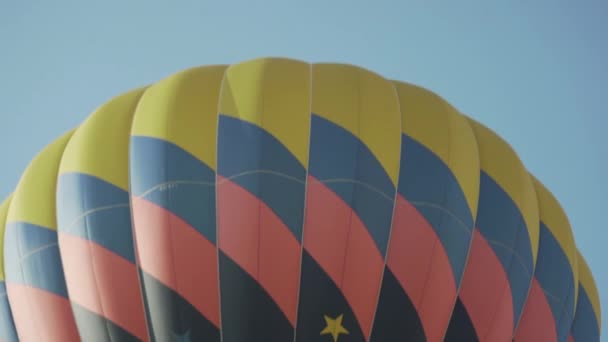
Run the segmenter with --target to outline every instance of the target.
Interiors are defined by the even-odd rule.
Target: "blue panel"
[[[540,228],[539,251],[536,267],[535,274],[544,292],[551,309],[556,325],[558,333],[558,339],[561,341],[567,337],[572,318],[570,314],[563,313],[573,313],[574,303],[574,279],[570,264],[565,253],[554,236],[545,224],[541,221]]]
[[[317,115],[312,115],[309,170],[310,174],[322,182],[350,206],[363,222],[374,240],[381,254],[385,256],[392,220],[392,216],[394,204],[395,188],[390,178],[380,163],[369,149],[359,139],[343,128]]]
[[[286,224],[297,240],[301,240],[302,233],[306,170],[289,150],[279,141],[263,129],[251,123],[220,114],[218,133],[218,174],[225,178],[230,178],[235,183],[246,189],[272,209],[275,214]]]
[[[571,333],[574,338],[575,342],[584,342],[591,341],[595,342],[600,340],[599,325],[589,298],[585,290],[579,282],[579,288],[578,301],[574,320],[572,324]]]
[[[75,235],[84,239],[92,241],[108,249],[135,264],[135,260],[129,202],[129,196],[127,192],[115,186],[96,177],[79,173],[68,173],[60,175],[57,190],[57,207],[58,227],[60,232]]]
[[[80,336],[83,341],[102,341],[104,340],[114,342],[132,342],[141,341],[121,327],[110,320],[97,314],[92,312],[85,308],[71,301],[71,308],[77,323]]]
[[[472,230],[466,230],[462,222],[454,216],[445,211],[433,206],[419,204],[415,204],[416,209],[420,212],[432,226],[437,234],[448,257],[451,266],[452,272],[455,282],[457,288],[459,288],[466,264],[468,254],[471,244],[472,234]]]
[[[455,176],[446,164],[432,151],[407,135],[402,135],[401,163],[398,190],[400,194],[416,207],[434,229],[438,236],[448,256],[452,268],[457,288],[462,278],[472,238],[472,234],[474,227],[474,220],[465,196]]]
[[[0,341],[13,342],[18,342],[18,338],[17,336],[13,318],[9,303],[7,294],[6,285],[4,281],[0,281]]]
[[[32,224],[21,222],[11,222],[6,225],[5,242],[5,265],[6,281],[10,283],[17,283],[23,285],[27,285],[50,292],[65,298],[68,296],[57,240],[57,235],[56,231]]]
[[[486,238],[499,259],[508,276],[511,289],[514,312],[514,322],[518,322],[525,302],[532,279],[534,266],[530,240],[524,219],[515,203],[503,189],[489,176],[485,172],[481,172],[479,208],[477,219],[477,226],[482,236]]]
[[[566,341],[570,333],[572,324],[574,318],[575,294],[574,288],[574,284],[572,284],[569,292],[563,300],[564,306],[558,316],[557,315],[556,324],[557,336],[564,341]]]
[[[216,239],[215,171],[191,154],[172,143],[161,139],[141,136],[134,136],[131,138],[130,175],[131,190],[135,196],[141,196],[178,216],[198,231],[210,241],[215,243]]]

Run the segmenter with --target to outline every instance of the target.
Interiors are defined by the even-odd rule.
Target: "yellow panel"
[[[400,99],[402,116],[402,132],[425,146],[446,164],[455,176],[464,193],[473,216],[476,218],[479,192],[479,158],[477,142],[471,128],[466,119],[457,112],[453,107],[440,97],[428,90],[417,86],[400,82],[394,82]]]
[[[18,222],[23,222],[45,227],[49,229],[56,230],[57,227],[55,205],[56,197],[56,184],[60,160],[66,145],[74,131],[70,131],[49,145],[38,154],[31,162],[24,172],[17,186],[12,198],[7,219],[7,223]]]
[[[360,68],[348,65],[332,64],[314,64],[312,76],[313,82],[312,112],[346,129],[366,145],[380,162],[396,187],[399,173],[401,140],[400,128],[401,124],[401,113],[399,105],[399,99],[393,83],[376,74]]]
[[[480,162],[477,141],[471,127],[465,117],[459,114],[454,110],[449,112],[455,114],[450,114],[450,156],[448,165],[456,177],[465,194],[470,209],[474,218],[477,216],[478,203],[480,186],[480,175],[479,171],[481,167]]]
[[[558,242],[565,254],[569,262],[572,269],[576,286],[578,286],[577,251],[574,238],[568,218],[563,209],[557,200],[553,195],[538,179],[531,175],[535,186],[536,194],[538,201],[540,220],[546,225]]]
[[[511,198],[519,209],[525,221],[530,239],[534,264],[536,264],[538,250],[539,232],[539,223],[538,204],[533,183],[531,178],[521,161],[509,144],[488,128],[477,122],[469,118],[469,122],[473,129],[478,142],[481,169],[494,179],[498,184]]]
[[[590,300],[597,319],[600,332],[601,330],[601,310],[598,290],[597,289],[596,284],[591,271],[585,259],[582,255],[579,249],[578,254],[578,260],[579,280],[581,285],[584,289],[588,296]]]
[[[310,64],[288,59],[272,59],[258,59],[230,66],[227,70],[222,85],[220,100],[220,113],[247,121],[263,128],[284,144],[287,149],[307,168],[308,163],[310,122]]]
[[[123,189],[128,191],[129,135],[133,114],[144,89],[137,89],[116,97],[100,107],[91,115],[87,119],[77,130],[66,148],[60,167],[60,174],[76,172],[95,176]]]
[[[131,134],[135,136],[146,136],[158,138],[171,142],[193,155],[214,170],[216,166],[217,121],[219,92],[226,66],[221,66],[207,66],[190,69],[173,75],[153,85],[146,90],[139,103],[133,122]]]
[[[0,281],[3,281],[5,279],[4,268],[4,236],[6,220],[7,216],[12,195],[8,195],[10,196],[0,204]]]

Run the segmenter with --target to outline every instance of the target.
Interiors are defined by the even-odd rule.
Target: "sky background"
[[[178,1],[108,0],[95,2],[75,1],[0,1],[0,195],[2,199],[11,192],[31,158],[47,144],[82,121],[99,105],[114,95],[158,80],[177,71],[197,65],[233,63],[262,56],[283,56],[314,62],[346,62],[370,69],[386,77],[414,83],[437,92],[461,111],[493,129],[513,146],[526,166],[556,195],[569,216],[577,243],[590,265],[597,281],[603,308],[608,308],[608,230],[605,217],[608,210],[608,112],[608,1],[521,0],[502,1],[315,1]],[[606,337],[607,325],[604,321],[602,334]]]

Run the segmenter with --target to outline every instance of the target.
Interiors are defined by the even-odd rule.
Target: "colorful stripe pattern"
[[[217,198],[218,202],[218,234],[222,329],[223,342],[250,340],[279,341],[293,340],[298,291],[306,173],[308,154],[310,95],[310,65],[290,60],[261,60],[230,66],[225,75],[219,101]],[[240,298],[248,298],[244,303]]]
[[[318,318],[334,319],[341,317],[350,334],[343,339],[369,340],[381,287],[390,235],[399,165],[400,114],[396,94],[391,83],[370,72],[353,67],[325,64],[313,65],[313,89],[310,143],[310,164],[308,174],[306,210],[298,319],[296,341],[309,341],[317,338],[327,322]]]
[[[538,259],[536,264],[534,280],[514,340],[518,342],[529,341],[555,341],[566,342],[570,332],[570,328],[574,315],[576,295],[578,287],[578,280],[576,248],[567,217],[557,201],[550,193],[538,180],[534,179],[535,188],[539,203],[540,223],[540,234]]]
[[[132,137],[132,150],[141,155],[132,164],[132,174],[136,174],[139,180],[130,186],[133,192],[132,205],[140,262],[143,274],[142,282],[144,287],[152,329],[156,340],[170,340],[174,335],[179,336],[188,333],[193,339],[219,341],[219,313],[217,263],[217,253],[215,245],[215,214],[215,199],[214,172],[184,151],[166,141],[147,137]],[[165,174],[157,175],[153,170],[159,170],[166,165],[172,165]],[[160,154],[148,153],[159,149],[164,152]]]
[[[503,336],[512,336],[519,320],[532,282],[538,244],[539,224],[537,202],[532,180],[515,154],[508,145],[488,129],[475,122],[471,121],[479,146],[481,167],[479,203],[476,221],[476,227],[459,296],[446,338],[449,341],[473,340],[488,341],[502,340]]]
[[[62,256],[67,286],[80,335],[85,340],[104,338],[110,341],[147,341],[148,336],[133,243],[128,190],[128,147],[130,126],[134,110],[143,90],[136,90],[110,100],[89,117],[74,133],[63,154],[57,184],[57,213],[59,232],[59,245]]]
[[[510,146],[487,128],[461,114],[438,95],[417,86],[389,80],[362,68],[340,64],[311,64],[291,59],[265,58],[237,64],[198,67],[172,75],[152,85],[120,95],[98,108],[86,121],[41,152],[27,168],[13,196],[0,207],[0,244],[4,258],[0,257],[0,341],[50,341],[326,341],[598,341],[601,321],[598,294],[590,270],[578,252],[565,214],[554,197],[528,173]]]
[[[460,284],[474,229],[474,216],[478,194],[478,157],[475,139],[465,120],[437,96],[424,89],[396,82],[402,110],[402,141],[399,183],[390,246],[373,336],[373,341],[384,341],[396,338],[412,341],[441,341],[447,328]],[[461,145],[449,137],[456,137],[469,143]],[[468,163],[465,168],[459,163]]]
[[[199,341],[220,341],[220,324],[216,224],[215,154],[217,121],[217,101],[225,66],[191,69],[163,80],[148,88],[139,102],[132,125],[130,148],[130,184],[135,236],[150,330],[153,338],[158,341],[186,340]]]
[[[60,160],[66,144],[71,136],[70,132],[54,142],[42,151],[30,164],[24,173],[16,189],[11,202],[6,222],[4,246],[4,264],[8,297],[19,339],[23,341],[80,341],[70,305],[58,243],[55,214],[56,181]]]

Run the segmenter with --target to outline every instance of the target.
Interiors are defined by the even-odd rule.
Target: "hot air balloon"
[[[98,108],[77,128],[61,136],[31,161],[10,198],[0,206],[0,230],[4,259],[0,259],[0,290],[7,292],[0,302],[0,339],[10,341],[211,341],[233,342],[466,341],[599,341],[600,307],[593,277],[578,251],[564,210],[540,181],[530,175],[514,150],[493,131],[463,114],[438,95],[419,86],[389,79],[357,66],[326,63],[312,64],[286,58],[262,58],[236,64],[195,67],[115,97]]]

